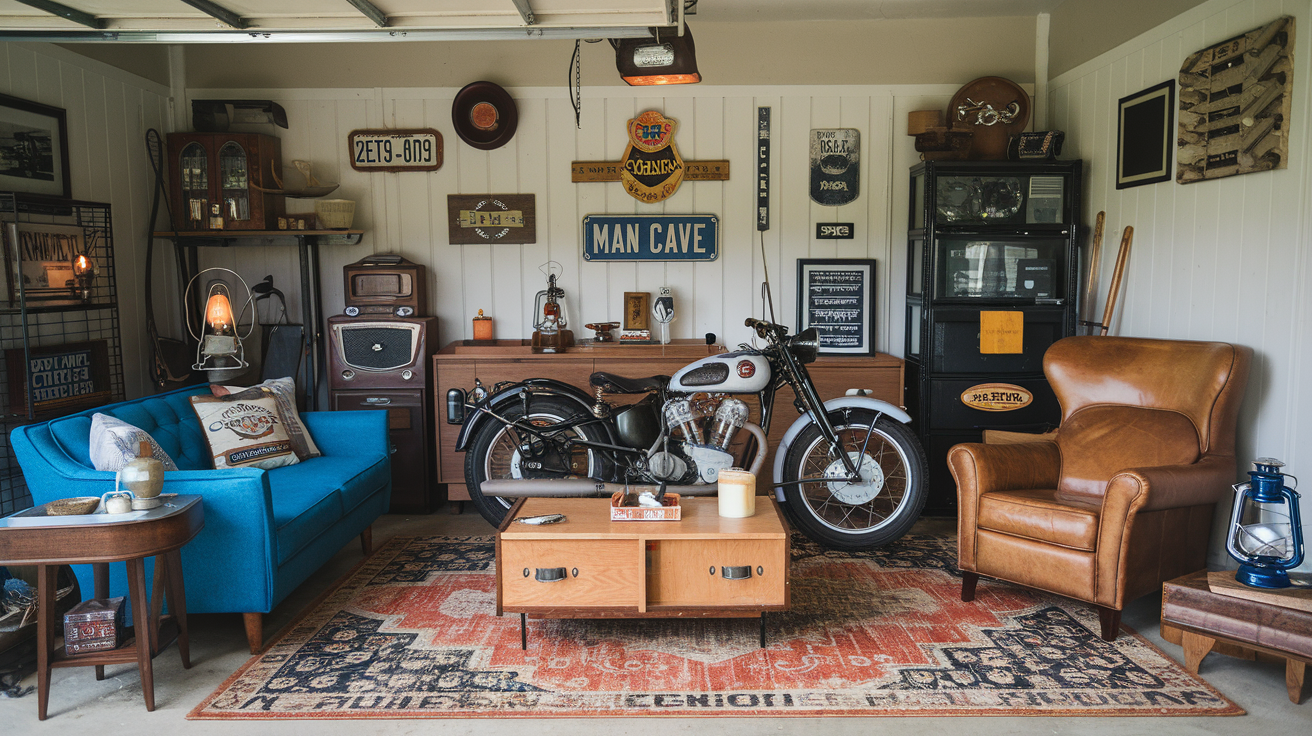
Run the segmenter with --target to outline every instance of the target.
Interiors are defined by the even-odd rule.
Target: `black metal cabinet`
[[[934,161],[911,168],[905,339],[906,377],[905,397],[930,463],[928,513],[955,515],[957,490],[946,463],[947,450],[959,442],[979,442],[984,428],[1039,432],[1059,423],[1059,406],[1042,373],[1042,358],[1050,344],[1075,333],[1082,162],[982,162]],[[1008,384],[1008,400],[985,408],[962,399],[974,388],[992,383]],[[981,321],[1008,323],[1005,335],[995,341],[992,332],[981,345]],[[990,312],[1013,312],[1020,316],[985,314]],[[1012,394],[1029,397],[1028,402],[1014,400]]]

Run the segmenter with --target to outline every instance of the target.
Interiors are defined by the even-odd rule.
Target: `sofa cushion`
[[[278,551],[278,561],[280,565],[293,557],[343,517],[344,511],[341,499],[330,480],[315,473],[314,467],[325,459],[319,458],[299,465],[280,468],[268,473]]]
[[[200,391],[209,392],[206,386],[191,390],[149,397],[98,408],[94,410],[53,420],[48,425],[54,440],[69,458],[89,468],[94,467],[89,454],[90,441],[91,413],[100,412],[124,421],[148,433],[174,461],[180,470],[199,470],[212,468],[208,447],[203,437],[199,423],[189,403],[189,396]]]
[[[1110,479],[1124,470],[1169,465],[1187,465],[1196,462],[1200,455],[1199,435],[1194,425],[1184,414],[1172,411],[1137,407],[1100,405],[1087,407],[1076,412],[1063,422],[1056,436],[1062,463],[1058,489],[1063,498],[1094,497],[1101,500]]]
[[[92,417],[90,433],[90,456],[96,470],[118,472],[140,456],[142,442],[146,444],[150,456],[159,461],[165,471],[177,471],[177,465],[149,434],[138,428],[114,417],[101,413],[94,413]]]
[[[977,522],[978,527],[1014,536],[1086,551],[1095,551],[1101,505],[1097,498],[1087,501],[1059,499],[1055,489],[988,492],[979,496]]]
[[[324,483],[333,485],[341,499],[344,512],[349,513],[388,484],[391,479],[390,465],[381,453],[361,453],[350,457],[334,457],[324,456],[314,459],[313,463],[320,466],[316,471],[324,479]]]

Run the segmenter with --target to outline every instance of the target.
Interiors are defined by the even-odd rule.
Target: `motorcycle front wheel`
[[[465,458],[465,479],[472,502],[483,518],[495,527],[499,527],[514,499],[486,496],[480,490],[482,481],[490,479],[559,478],[600,477],[603,459],[597,451],[581,447],[573,447],[567,457],[555,449],[488,416],[475,431]],[[531,397],[528,421],[535,425],[546,428],[563,422],[581,411],[577,404],[561,398],[547,395]],[[597,442],[608,442],[601,429],[594,424],[573,428],[572,433],[576,438]],[[524,417],[522,406],[516,401],[497,411],[500,416],[512,422]],[[557,468],[569,467],[570,473],[533,467],[531,463],[546,464],[540,454],[552,453],[550,465]],[[526,441],[531,450],[528,454],[521,451]]]
[[[845,466],[814,424],[807,425],[786,450],[782,481],[818,478],[813,482],[785,486],[785,507],[796,527],[811,539],[829,547],[853,549],[883,546],[903,536],[918,518],[925,504],[927,465],[924,452],[914,434],[904,425],[872,410],[848,408],[830,411],[829,418],[843,449],[857,467],[862,480],[847,482]]]

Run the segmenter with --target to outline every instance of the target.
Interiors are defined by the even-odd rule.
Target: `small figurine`
[[[614,342],[614,337],[610,332],[619,326],[619,322],[600,322],[585,324],[585,328],[596,332],[594,342],[606,342],[604,343]]]

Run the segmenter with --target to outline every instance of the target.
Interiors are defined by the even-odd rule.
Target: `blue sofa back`
[[[210,394],[207,384],[187,390],[147,397],[90,410],[53,420],[48,425],[55,441],[69,458],[88,468],[92,467],[89,451],[89,436],[92,414],[99,413],[110,415],[144,430],[153,437],[175,462],[179,470],[204,470],[213,468],[213,461],[196,415],[190,405],[190,397],[197,394]]]

